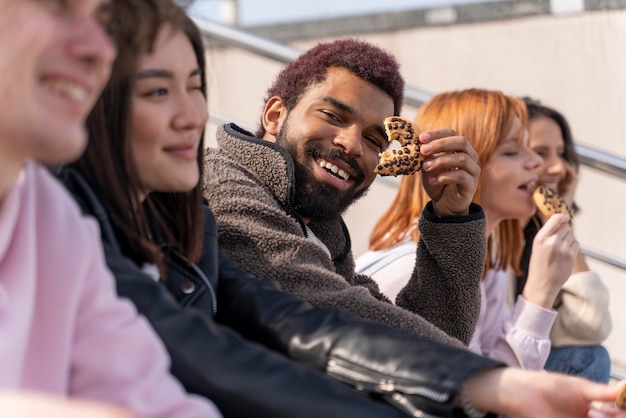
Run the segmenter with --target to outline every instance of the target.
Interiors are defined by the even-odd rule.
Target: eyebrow
[[[354,109],[346,104],[335,99],[329,96],[325,96],[321,98],[321,100],[328,103],[341,110],[351,114],[355,113]],[[381,124],[375,126],[376,131],[384,138],[387,138],[387,135],[381,122]]]
[[[143,79],[152,78],[165,78],[170,79],[174,78],[174,73],[168,70],[160,69],[147,69],[141,71],[137,73],[135,78],[139,80]],[[197,68],[190,72],[189,78],[202,74],[200,68]]]

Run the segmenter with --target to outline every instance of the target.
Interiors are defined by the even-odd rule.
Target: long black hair
[[[178,193],[151,192],[142,203],[139,198],[142,188],[131,151],[130,122],[132,114],[132,96],[134,73],[114,71],[108,84],[87,120],[89,142],[85,154],[73,165],[91,184],[99,195],[109,214],[123,246],[125,254],[141,265],[147,261],[157,264],[163,278],[169,250],[174,249],[182,253],[191,262],[197,261],[202,253],[204,217],[202,190],[198,184],[191,191]],[[191,42],[201,73],[202,91],[206,98],[205,63],[204,48],[200,31],[179,6],[172,6],[162,17],[159,29],[166,24],[177,30],[182,30]],[[204,147],[203,134],[200,140],[197,162],[201,177],[203,171],[202,156]],[[144,52],[152,50],[157,31],[145,45]],[[155,232],[167,242],[167,247],[155,239]]]

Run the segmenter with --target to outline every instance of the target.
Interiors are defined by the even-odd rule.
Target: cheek
[[[547,174],[547,165],[544,160],[542,163],[535,169],[535,173],[539,178],[540,179]]]
[[[374,181],[377,175],[374,171],[377,165],[379,160],[378,153],[376,152],[365,149],[364,152],[366,153],[363,158],[364,164],[363,168],[366,178],[367,187]]]
[[[163,134],[163,130],[160,126],[160,119],[157,114],[148,107],[140,104],[133,104],[134,108],[132,114],[131,120],[130,135],[132,142],[138,148],[148,148],[161,142],[161,137]]]

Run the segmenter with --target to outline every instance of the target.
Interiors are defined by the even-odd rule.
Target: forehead
[[[520,146],[524,145],[528,145],[528,131],[522,125],[519,117],[515,117],[510,123],[508,131],[504,137],[500,138],[496,146],[497,147],[511,145]]]
[[[175,29],[167,23],[160,28],[151,52],[142,54],[140,58],[140,67],[143,68],[153,66],[166,67],[173,70],[178,69],[189,71],[195,69],[198,65],[195,53],[192,47],[191,42],[186,35],[183,30]]]
[[[553,119],[546,116],[541,116],[531,120],[529,124],[529,128],[531,136],[531,140],[551,140],[563,143],[562,133],[559,125]]]
[[[326,77],[322,82],[311,85],[304,93],[298,103],[307,103],[327,96],[349,106],[356,113],[377,117],[381,125],[385,117],[392,114],[394,109],[393,100],[387,93],[370,83],[364,80],[345,68],[329,68]]]

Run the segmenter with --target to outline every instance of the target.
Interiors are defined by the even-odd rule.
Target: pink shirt
[[[528,369],[539,370],[543,368],[551,350],[550,331],[557,315],[556,311],[546,309],[527,301],[520,295],[512,311],[507,302],[507,277],[504,271],[489,270],[486,274],[481,286],[481,306],[477,326],[469,346],[470,350],[496,360],[502,361],[510,365]],[[368,251],[356,260],[356,271],[371,276],[377,283],[381,292],[394,301],[399,293],[410,280],[415,261],[415,242],[409,241],[397,245],[385,251]]]
[[[95,221],[82,217],[78,208],[62,187],[42,168],[29,162],[0,206],[0,390],[30,390],[102,401],[126,407],[144,417],[220,417],[219,413],[213,404],[205,399],[185,394],[183,388],[169,373],[169,361],[163,346],[146,321],[137,314],[132,304],[116,297],[113,278],[104,265],[98,228]]]

